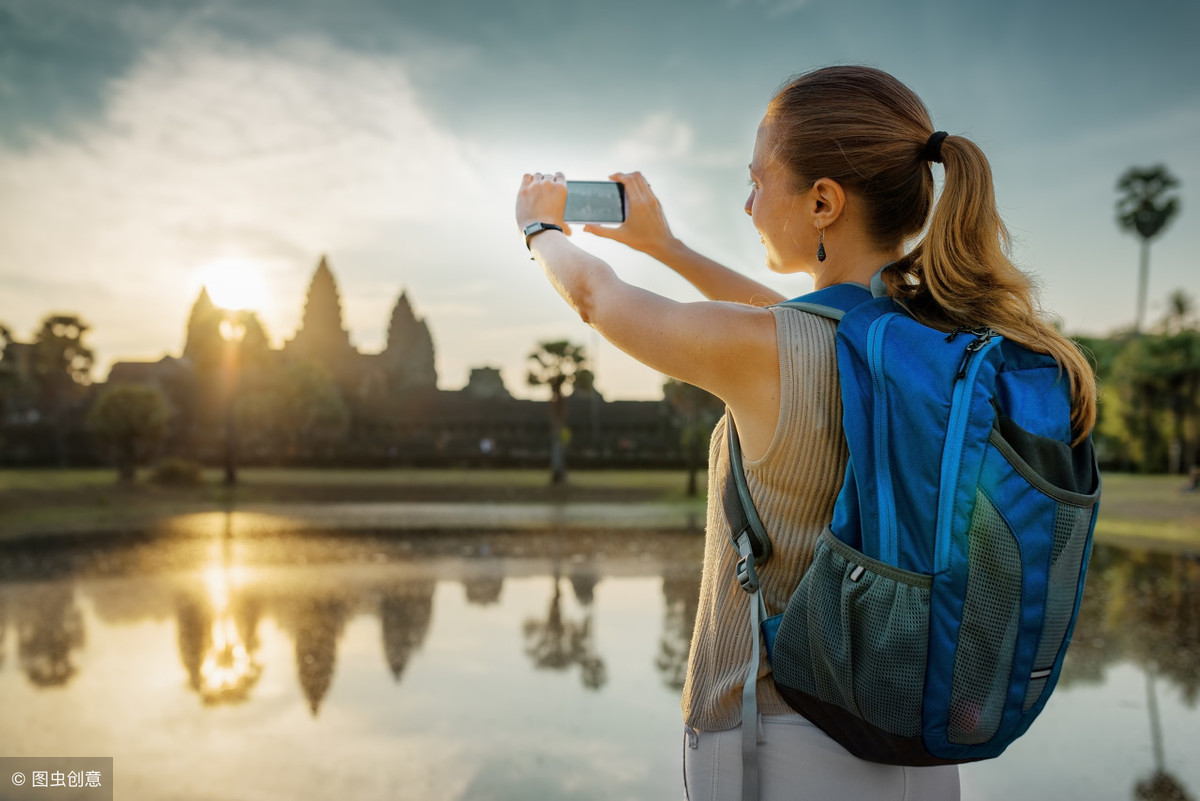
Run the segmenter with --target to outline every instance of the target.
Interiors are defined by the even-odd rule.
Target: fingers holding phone
[[[524,228],[534,222],[550,223],[560,226],[566,234],[570,235],[570,227],[564,222],[564,215],[567,199],[567,182],[562,172],[552,174],[546,173],[525,174],[516,201],[515,216],[519,228]]]
[[[617,173],[610,176],[611,180],[624,186],[626,213],[624,221],[619,226],[609,227],[591,224],[585,225],[583,231],[620,242],[634,249],[651,255],[669,244],[673,238],[660,203],[641,172]]]

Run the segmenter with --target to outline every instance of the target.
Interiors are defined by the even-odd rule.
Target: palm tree
[[[529,354],[530,367],[527,378],[529,386],[549,386],[551,393],[550,415],[551,419],[550,449],[551,467],[551,483],[556,484],[564,483],[566,479],[565,448],[567,437],[565,398],[577,383],[580,387],[589,386],[594,377],[586,367],[587,359],[583,346],[574,344],[566,340],[538,342],[538,348]]]
[[[51,427],[51,439],[58,466],[65,467],[68,460],[68,442],[67,431],[70,420],[83,400],[85,387],[89,382],[95,354],[83,341],[90,328],[79,316],[71,314],[52,314],[44,318],[33,345],[33,371],[37,389],[40,411]]]
[[[1144,317],[1148,277],[1150,240],[1159,234],[1178,211],[1179,201],[1177,196],[1165,197],[1167,192],[1179,186],[1179,182],[1162,164],[1147,168],[1132,167],[1122,175],[1117,184],[1117,189],[1124,194],[1117,200],[1117,221],[1122,229],[1134,231],[1141,239],[1137,314],[1135,324],[1135,333],[1140,333]]]

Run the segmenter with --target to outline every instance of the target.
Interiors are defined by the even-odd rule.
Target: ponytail
[[[1013,341],[1054,358],[1068,377],[1072,401],[1071,422],[1076,444],[1090,433],[1096,421],[1096,389],[1093,371],[1080,349],[1052,325],[1035,305],[1035,289],[1029,277],[1014,265],[1007,256],[1009,234],[996,209],[991,171],[985,155],[970,139],[951,135],[940,144],[945,176],[942,194],[934,207],[926,235],[909,254],[885,272],[884,279],[890,295],[903,300],[917,318],[930,325],[943,328],[988,326]]]

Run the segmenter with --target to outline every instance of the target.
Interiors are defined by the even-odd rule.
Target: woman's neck
[[[873,249],[863,249],[858,252],[846,252],[835,259],[831,257],[824,263],[820,263],[812,273],[816,290],[840,283],[856,283],[870,286],[871,279],[882,267],[899,259],[903,254],[899,251],[884,251]]]

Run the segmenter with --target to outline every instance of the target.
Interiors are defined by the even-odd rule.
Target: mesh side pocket
[[[965,598],[955,656],[947,734],[950,743],[969,745],[987,743],[997,732],[1001,723],[1011,672],[1021,608],[1022,574],[1019,547],[1013,535],[988,498],[977,490],[975,508],[968,532],[968,574]]]
[[[837,705],[890,734],[911,738],[920,734],[922,699],[927,660],[930,578],[886,565],[853,550],[826,530],[818,544],[811,567],[806,572],[782,617],[771,658],[776,684]]]
[[[1054,532],[1054,540],[1047,592],[1045,620],[1034,664],[1034,670],[1024,699],[1023,712],[1031,709],[1040,698],[1065,643],[1066,634],[1074,614],[1091,519],[1091,510],[1059,503],[1057,509]]]

